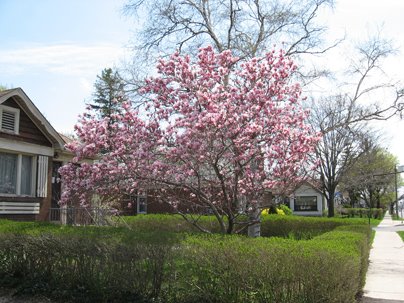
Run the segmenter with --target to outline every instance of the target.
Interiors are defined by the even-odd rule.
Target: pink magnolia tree
[[[96,193],[107,198],[129,194],[137,190],[147,190],[159,200],[169,204],[187,219],[204,231],[209,231],[198,225],[197,217],[187,215],[209,213],[216,217],[222,233],[238,232],[253,222],[244,219],[261,208],[265,192],[296,182],[302,175],[308,154],[312,152],[318,138],[304,122],[308,113],[301,108],[301,90],[298,83],[292,83],[292,75],[296,68],[292,61],[284,56],[283,52],[272,51],[265,56],[244,62],[233,56],[230,51],[215,53],[211,46],[200,50],[197,60],[193,62],[190,57],[175,53],[169,59],[160,61],[157,67],[158,76],[147,79],[141,93],[146,99],[142,107],[135,109],[128,103],[124,103],[122,113],[114,116],[112,124],[107,118],[100,120],[88,113],[82,116],[75,129],[79,140],[67,146],[75,155],[73,162],[63,167],[61,171],[65,186],[62,203],[77,199],[86,204],[91,194]],[[76,163],[91,157],[99,159],[93,163]]]

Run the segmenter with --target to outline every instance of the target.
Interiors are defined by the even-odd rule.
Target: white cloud
[[[86,46],[73,44],[55,44],[51,45],[38,45],[26,48],[14,49],[0,50],[0,69],[11,76],[16,76],[24,74],[28,72],[32,73],[36,72],[38,73],[49,72],[54,74],[58,74],[72,76],[93,76],[104,68],[112,65],[124,55],[124,49],[118,46],[107,44]]]

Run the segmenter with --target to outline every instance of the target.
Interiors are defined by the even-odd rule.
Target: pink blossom
[[[168,59],[161,59],[157,65],[158,77],[148,78],[140,92],[146,100],[142,110],[134,109],[129,102],[122,105],[122,112],[114,117],[114,121],[99,120],[93,115],[83,114],[75,128],[78,139],[66,147],[75,154],[73,162],[61,168],[66,190],[62,198],[63,203],[79,198],[84,203],[88,203],[92,193],[115,198],[131,193],[136,189],[151,189],[175,207],[194,201],[220,215],[230,216],[238,211],[241,199],[246,202],[245,209],[258,207],[265,190],[271,190],[284,183],[300,180],[307,157],[319,139],[319,135],[310,131],[305,122],[308,113],[299,105],[302,99],[300,85],[291,80],[296,67],[293,62],[284,56],[283,51],[272,51],[264,56],[242,62],[229,51],[216,54],[212,47],[200,48],[197,60],[175,53]],[[82,163],[86,159],[97,158],[95,163]]]

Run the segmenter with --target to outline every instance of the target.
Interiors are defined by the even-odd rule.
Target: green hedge
[[[122,228],[82,228],[50,226],[37,223],[20,225],[16,223],[0,221],[0,272],[0,283],[29,292],[47,294],[60,299],[78,302],[229,302],[344,302],[354,302],[355,295],[359,293],[363,284],[369,249],[370,228],[365,225],[341,225],[310,240],[283,239],[274,237],[253,239],[235,235],[231,236],[160,232],[137,232]],[[18,232],[11,232],[14,227]]]
[[[168,280],[163,276],[171,272],[169,266],[173,263],[170,255],[173,247],[178,241],[178,235],[164,233],[138,234],[129,233],[121,234],[120,239],[115,238],[112,233],[106,236],[98,238],[91,233],[80,232],[76,234],[68,232],[35,235],[20,233],[0,233],[0,283],[4,286],[16,287],[24,293],[42,293],[76,302],[148,302],[152,298],[159,298],[162,292],[162,282]]]
[[[314,237],[333,230],[338,226],[355,225],[362,225],[366,226],[368,224],[368,220],[364,218],[335,218],[313,217],[291,216],[287,216],[268,215],[262,216],[261,223],[261,235],[265,237],[280,237],[287,238],[289,237],[297,240],[304,239],[311,239]],[[372,219],[370,224],[377,225],[380,221],[380,220]]]
[[[199,232],[197,228],[192,225],[184,220],[180,215],[168,214],[146,214],[148,215],[127,216],[123,216],[122,218],[126,224],[121,223],[121,225],[127,225],[134,230],[139,231],[145,231],[145,232],[158,230],[162,231],[173,232],[186,232],[190,233]],[[198,217],[198,224],[204,227],[213,232],[220,232],[220,227],[215,217],[213,216],[195,216]]]
[[[364,247],[369,248],[367,240],[367,233],[346,231],[328,232],[323,238],[319,237],[309,241],[299,241],[275,238],[245,239],[238,237],[217,237],[195,236],[187,240],[188,245],[183,264],[188,267],[186,271],[178,271],[185,275],[183,291],[178,293],[178,301],[183,303],[185,298],[193,297],[190,302],[342,302],[354,302],[363,284],[363,266],[367,265],[361,261],[367,259],[368,254]]]
[[[366,218],[370,216],[372,218],[381,220],[382,219],[384,214],[384,210],[381,208],[371,208],[369,211],[369,208],[345,208],[345,207],[341,209],[341,215],[344,215],[352,218],[357,217],[362,218]]]
[[[293,216],[271,215],[261,215],[261,235],[265,237],[290,237],[296,239],[310,239],[318,235],[333,230],[336,226],[347,225],[369,224],[367,218],[336,218],[314,217]],[[200,231],[188,223],[179,215],[155,214],[147,214],[149,215],[128,216],[123,218],[126,223],[135,231],[149,232],[159,230],[169,232],[181,232],[194,233]],[[220,228],[216,220],[213,216],[200,216],[198,223],[213,232],[219,232]],[[378,219],[371,219],[371,224],[375,226],[381,221]]]

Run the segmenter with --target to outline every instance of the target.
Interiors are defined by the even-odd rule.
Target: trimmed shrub
[[[81,235],[65,234],[45,234],[38,236],[23,234],[0,234],[0,284],[11,286],[17,286],[25,292],[39,293],[37,292],[50,293],[54,296],[77,302],[149,302],[153,298],[164,298],[164,288],[169,286],[170,278],[165,276],[173,272],[171,268],[172,248],[176,241],[172,234],[165,238],[162,234],[149,236],[150,241],[146,241],[144,237],[125,237],[125,242],[117,241],[113,238],[102,238],[98,240]]]
[[[309,241],[296,241],[287,239],[271,238],[252,239],[232,236],[213,236],[195,235],[186,239],[186,249],[182,251],[182,262],[183,266],[177,267],[178,275],[181,279],[177,283],[177,302],[315,302],[354,302],[356,294],[361,290],[361,284],[362,254],[361,247],[367,247],[367,234],[359,230],[354,232],[346,231],[337,231],[324,234]]]
[[[44,293],[66,301],[83,302],[164,302],[172,303],[211,302],[249,302],[253,303],[268,302],[320,302],[353,302],[363,285],[367,264],[371,231],[368,225],[356,225],[348,223],[361,220],[344,219],[334,220],[293,217],[284,221],[285,216],[273,215],[263,219],[263,227],[274,223],[287,226],[278,228],[276,232],[290,238],[250,238],[236,235],[228,236],[218,235],[133,231],[123,228],[77,227],[62,227],[36,223],[32,225],[0,221],[0,276],[0,283],[31,293]],[[17,232],[12,234],[10,226],[15,227]],[[306,228],[307,235],[297,228]]]
[[[146,214],[148,215],[126,216],[122,217],[127,224],[135,231],[142,231],[146,232],[153,231],[180,232],[187,232],[191,233],[195,232],[199,232],[199,230],[191,224],[185,221],[180,215],[166,214]],[[220,227],[217,222],[216,218],[212,216],[200,216],[198,219],[198,223],[202,226],[213,232],[220,232]]]
[[[372,219],[377,219],[381,220],[382,219],[384,214],[384,210],[381,208],[373,208],[369,210],[369,208],[355,208],[345,207],[341,209],[341,215],[343,215],[352,218],[356,217],[363,218],[368,218],[370,214]]]
[[[335,219],[318,217],[287,216],[282,216],[268,215],[266,216],[262,216],[261,225],[261,235],[265,237],[281,237],[285,238],[290,237],[297,240],[305,239],[307,240],[323,233],[331,231],[339,226],[356,224],[360,223],[356,220],[336,218]],[[364,219],[362,223],[366,223]]]

